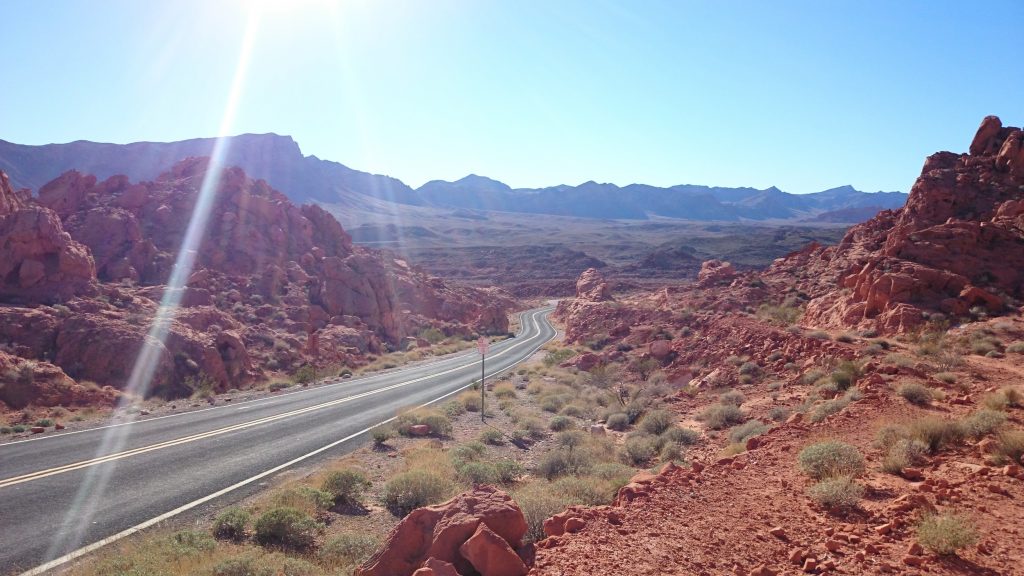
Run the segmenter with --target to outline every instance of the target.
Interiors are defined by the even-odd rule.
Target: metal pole
[[[481,421],[484,422],[485,420],[485,354],[481,354],[481,378],[480,382],[481,392]]]

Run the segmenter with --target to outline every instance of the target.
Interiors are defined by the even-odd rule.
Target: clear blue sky
[[[1010,125],[1024,124],[1023,1],[796,1],[422,0],[328,1],[216,0],[6,0],[2,2],[0,139],[29,144],[86,140],[123,143],[142,140],[167,141],[219,134],[247,31],[251,39],[250,63],[240,81],[229,133],[270,132],[293,135],[305,152],[364,170],[392,175],[416,187],[429,179],[456,179],[470,173],[487,175],[520,187],[591,181],[618,183],[745,185],[808,192],[848,183],[864,190],[908,190],[926,155],[941,149],[964,151],[983,115],[998,114]]]

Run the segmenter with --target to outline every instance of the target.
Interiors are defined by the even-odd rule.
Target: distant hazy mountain
[[[374,199],[410,204],[421,204],[419,197],[412,189],[397,179],[354,170],[336,162],[322,160],[314,156],[303,156],[298,145],[291,137],[272,134],[245,134],[230,138],[226,161],[228,165],[240,166],[252,178],[263,179],[298,203],[317,201],[359,207]],[[152,180],[182,158],[211,155],[216,138],[202,138],[168,143],[141,142],[123,145],[78,141],[65,144],[51,144],[38,146],[20,145],[0,140],[0,169],[8,173],[13,186],[36,189],[71,168],[103,178],[116,174],[126,174],[133,180]]]
[[[623,187],[590,181],[576,186],[563,185],[537,189],[514,189],[501,182],[474,174],[454,182],[434,180],[414,190],[398,179],[354,170],[338,163],[304,155],[292,137],[269,134],[246,134],[229,138],[227,164],[241,166],[251,177],[264,179],[297,202],[320,202],[358,210],[401,210],[400,205],[427,206],[464,211],[495,211],[605,219],[675,218],[700,221],[789,220],[840,222],[860,222],[880,209],[901,207],[907,195],[899,192],[864,193],[847,186],[810,194],[789,194],[778,189],[732,188],[685,185],[663,188],[634,183]],[[123,145],[83,141],[38,146],[20,145],[0,140],[0,169],[8,173],[14,186],[36,189],[71,168],[103,178],[124,173],[134,180],[150,180],[186,156],[210,156],[216,139],[205,138],[167,143],[142,142]]]
[[[472,175],[455,182],[431,181],[416,190],[427,204],[432,206],[612,219],[643,219],[661,217],[697,220],[780,220],[813,219],[819,215],[828,214],[826,221],[840,221],[845,214],[854,217],[850,222],[858,222],[882,209],[901,207],[906,199],[906,194],[899,192],[866,193],[846,186],[809,194],[790,194],[773,187],[766,189],[713,187],[693,185],[679,185],[666,188],[637,184],[620,187],[613,184],[599,184],[592,181],[576,186],[565,185],[538,189],[513,189],[503,183]]]

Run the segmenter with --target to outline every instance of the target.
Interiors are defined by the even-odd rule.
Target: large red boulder
[[[510,551],[520,547],[528,527],[521,510],[508,494],[490,486],[481,485],[442,504],[416,509],[403,519],[391,532],[382,548],[363,564],[355,573],[360,576],[408,576],[423,566],[430,558],[450,563],[462,574],[470,574],[480,569],[467,555],[472,557],[483,566],[492,566],[491,562],[501,554],[497,540],[503,541]],[[478,537],[478,541],[463,550],[464,545],[479,532],[485,526],[487,535]],[[484,575],[503,574],[507,572],[488,572]]]
[[[577,280],[576,289],[576,297],[583,300],[593,301],[594,302],[612,300],[609,284],[598,270],[594,268],[589,268],[583,272]]]

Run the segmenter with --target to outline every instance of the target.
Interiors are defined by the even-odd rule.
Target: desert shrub
[[[275,576],[275,570],[270,566],[266,564],[261,555],[250,552],[234,557],[225,559],[219,562],[213,567],[212,572],[213,576]],[[140,573],[134,570],[129,573],[133,576]],[[139,576],[147,576],[151,573],[143,572]]]
[[[310,365],[302,365],[293,375],[294,382],[301,384],[306,384],[312,382],[315,378],[315,368]]]
[[[456,467],[456,471],[459,478],[466,482],[474,484],[495,484],[498,480],[498,473],[495,466],[489,462],[477,461],[471,461],[462,463]]]
[[[390,425],[382,424],[373,428],[370,433],[374,443],[374,445],[379,447],[385,445],[393,436],[393,431]]]
[[[592,464],[592,456],[583,450],[558,449],[550,451],[542,456],[537,466],[537,472],[549,480],[565,475],[578,475],[588,470]]]
[[[970,347],[972,353],[978,355],[985,356],[994,352],[998,352],[996,345],[992,342],[988,340],[975,340],[971,342]]]
[[[745,401],[744,395],[738,391],[732,390],[719,395],[719,403],[725,405],[732,405],[738,407],[742,405]]]
[[[902,384],[898,389],[897,393],[906,400],[912,404],[919,406],[926,406],[931,402],[932,396],[931,390],[922,384],[914,382]]]
[[[497,476],[497,480],[503,484],[507,484],[515,482],[523,475],[524,471],[523,467],[516,461],[508,458],[504,458],[495,463],[495,469]]]
[[[470,390],[465,392],[464,392],[458,396],[458,400],[466,411],[473,412],[479,412],[482,407],[482,401],[480,395],[474,391]]]
[[[250,514],[246,511],[237,507],[233,507],[225,510],[218,515],[213,522],[212,531],[213,536],[219,539],[236,540],[240,540],[245,537],[246,531],[251,518]]]
[[[824,372],[818,369],[814,369],[807,372],[800,377],[800,383],[804,385],[812,385],[814,384],[826,376]]]
[[[965,433],[969,436],[975,438],[980,438],[994,431],[1000,427],[1006,422],[1007,418],[1006,414],[1000,411],[983,408],[971,414],[962,421]]]
[[[493,392],[496,398],[503,399],[511,399],[516,397],[516,393],[514,385],[510,383],[502,383],[494,386]]]
[[[770,419],[776,422],[780,422],[784,421],[789,417],[791,412],[789,408],[783,407],[775,407],[770,410],[768,414]]]
[[[661,436],[665,441],[680,444],[678,445],[688,446],[696,444],[699,442],[701,435],[698,431],[688,428],[684,428],[673,426],[661,433]]]
[[[627,437],[623,445],[623,453],[628,463],[635,465],[643,465],[650,461],[659,451],[661,447],[661,443],[657,437],[645,434],[634,434]]]
[[[362,533],[350,532],[340,534],[329,539],[319,551],[318,556],[321,561],[336,567],[355,566],[360,564],[370,557],[379,545],[379,541],[376,537]]]
[[[1004,395],[997,393],[992,393],[984,396],[981,400],[981,404],[987,409],[995,411],[1005,411],[1010,407]]]
[[[618,431],[623,431],[627,429],[630,423],[628,415],[620,412],[621,413],[614,413],[608,416],[606,420],[606,426],[610,429]]]
[[[806,337],[818,340],[829,340],[831,339],[830,335],[826,332],[819,330],[815,330],[807,333]]]
[[[748,375],[754,377],[758,376],[761,372],[761,369],[759,365],[753,362],[748,362],[743,363],[738,369],[739,373],[744,375]]]
[[[751,420],[743,424],[734,427],[730,429],[728,437],[731,442],[741,444],[745,443],[748,439],[762,434],[768,430],[768,426],[756,420]]]
[[[978,533],[970,521],[964,516],[947,512],[942,514],[933,514],[924,517],[916,528],[918,542],[925,548],[932,552],[942,555],[954,555],[957,551],[974,545],[978,539]]]
[[[479,460],[486,452],[486,446],[479,442],[468,442],[453,447],[450,454],[453,461],[457,466],[461,462]]]
[[[300,485],[294,487],[282,489],[272,493],[269,500],[271,505],[278,508],[294,508],[304,513],[314,514],[331,507],[333,500],[330,494],[308,486]]]
[[[290,387],[292,385],[290,383],[279,381],[271,383],[268,387],[268,390],[272,392],[276,392]]]
[[[725,359],[724,362],[730,365],[737,367],[744,363],[745,359],[740,357],[736,355],[731,355]]]
[[[1017,463],[1021,461],[1021,458],[1024,453],[1024,431],[1016,430],[1002,430],[997,435],[997,439],[998,443],[995,448],[994,455],[998,463],[1003,464],[1008,462]]]
[[[899,475],[904,468],[910,467],[918,465],[924,461],[928,450],[928,446],[918,440],[899,439],[889,447],[883,459],[881,467],[884,472]]]
[[[1024,407],[1024,396],[1018,387],[1005,387],[1000,390],[1000,392],[1005,398],[1009,406],[1016,408]]]
[[[419,408],[401,414],[394,420],[394,426],[398,433],[408,436],[412,425],[427,425],[431,434],[438,436],[446,436],[450,435],[452,428],[451,420],[445,415],[435,409],[427,408]]]
[[[526,418],[518,423],[518,429],[523,431],[527,436],[535,440],[544,438],[546,435],[545,426],[541,421],[535,418]]]
[[[839,441],[832,440],[816,443],[806,447],[798,454],[798,462],[802,471],[813,478],[819,480],[827,478],[845,477],[856,477],[863,473],[865,466],[865,460],[856,447]]]
[[[578,418],[585,418],[591,412],[587,409],[579,404],[567,404],[560,412],[561,416],[566,416]]]
[[[1018,354],[1024,354],[1024,341],[1018,341],[1008,345],[1006,349],[1007,352]]]
[[[444,414],[450,419],[454,419],[466,413],[466,409],[459,399],[453,399],[444,404],[441,409]]]
[[[385,484],[383,499],[384,505],[396,515],[404,516],[416,508],[441,502],[453,491],[454,487],[453,483],[443,476],[435,472],[421,469],[412,469],[396,475]]]
[[[819,505],[830,510],[842,510],[856,507],[864,492],[863,488],[848,476],[839,476],[825,479],[810,487],[808,491],[809,496]]]
[[[698,415],[698,419],[703,421],[709,429],[720,430],[741,423],[746,420],[746,417],[738,407],[730,404],[718,404],[708,408]]]
[[[802,314],[802,310],[798,307],[785,305],[777,305],[763,304],[757,308],[756,316],[782,326],[787,326],[795,323]]]
[[[956,375],[950,372],[940,372],[933,375],[934,378],[939,381],[947,384],[951,384],[956,383],[957,379]]]
[[[831,380],[835,383],[839,390],[846,390],[861,376],[861,368],[859,364],[855,362],[846,360],[847,361],[841,361],[831,375]]]
[[[569,417],[559,415],[553,417],[549,422],[549,428],[553,431],[558,432],[571,429],[575,427],[575,422]]]
[[[487,428],[480,433],[479,440],[485,444],[498,446],[504,444],[504,435],[499,430],[492,428]]]
[[[175,556],[182,557],[194,556],[203,553],[212,551],[216,546],[215,540],[208,534],[202,531],[186,530],[174,532],[168,540],[172,552]]]
[[[564,511],[569,506],[575,504],[569,497],[560,491],[551,483],[543,481],[529,483],[513,492],[512,496],[522,511],[527,524],[526,541],[535,541],[545,538],[543,527],[544,520]]]
[[[54,425],[53,420],[46,418],[40,419],[34,422],[34,426],[46,427],[50,427]]]
[[[836,341],[843,343],[853,343],[857,339],[856,335],[848,332],[845,332],[836,337]]]
[[[645,414],[639,422],[639,428],[648,434],[657,435],[661,434],[674,425],[676,418],[672,413],[666,410],[653,410]]]
[[[275,546],[287,549],[302,550],[310,548],[315,542],[315,537],[322,529],[321,525],[305,514],[297,509],[285,507],[277,507],[269,510],[260,516],[255,523],[255,538],[258,543],[265,546]]]
[[[556,413],[565,405],[565,398],[560,395],[552,395],[548,396],[544,396],[540,398],[539,405],[541,409],[547,412]]]
[[[11,431],[14,433],[21,433],[25,432],[28,428],[25,425],[17,424],[11,427]]]
[[[843,395],[834,399],[823,402],[816,407],[810,418],[811,422],[819,422],[834,414],[839,412],[848,406],[851,402],[851,397],[847,395]]]
[[[332,497],[335,504],[358,504],[365,492],[371,485],[365,474],[358,470],[348,468],[330,472],[325,478],[321,485],[321,489]]]
[[[911,421],[907,426],[907,436],[912,439],[917,440],[927,445],[930,453],[935,453],[947,446],[961,443],[967,433],[962,424],[957,421],[930,416]]]
[[[635,424],[651,406],[652,400],[647,397],[638,397],[629,402],[624,408],[624,412],[627,416],[630,424]]]

